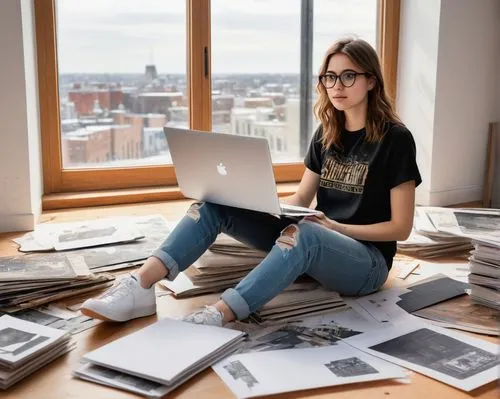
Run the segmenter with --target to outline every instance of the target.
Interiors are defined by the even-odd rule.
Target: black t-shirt
[[[342,130],[341,135],[342,147],[334,146],[327,150],[321,144],[322,130],[321,125],[315,132],[304,161],[306,167],[321,176],[317,194],[317,209],[322,211],[329,218],[341,223],[361,225],[383,222],[391,220],[390,195],[391,189],[407,181],[414,180],[417,187],[422,181],[416,161],[416,148],[412,133],[405,127],[392,123],[388,123],[383,137],[379,142],[371,143],[365,140],[366,133],[364,129],[352,132]],[[392,261],[396,251],[396,241],[385,242],[374,241],[370,242],[380,250],[386,261],[388,268],[392,268]]]

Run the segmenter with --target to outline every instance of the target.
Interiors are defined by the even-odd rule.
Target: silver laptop
[[[164,131],[180,189],[185,196],[193,199],[278,215],[295,216],[301,216],[317,214],[316,210],[279,203],[279,201],[268,142],[266,138],[217,133],[210,133],[190,130],[164,127]]]

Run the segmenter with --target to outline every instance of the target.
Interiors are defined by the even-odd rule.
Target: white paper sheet
[[[405,371],[399,367],[368,355],[345,344],[340,343],[334,346],[325,347],[248,353],[232,355],[213,366],[214,370],[238,398],[243,398],[331,386],[376,380],[407,377]]]
[[[412,316],[395,304],[399,299],[399,295],[409,291],[404,288],[390,288],[392,289],[382,290],[370,295],[364,296],[356,299],[356,302],[374,318],[378,323],[391,323],[408,318],[411,318]]]
[[[57,251],[79,248],[91,247],[113,243],[133,241],[144,236],[132,219],[127,217],[115,217],[113,218],[100,219],[76,222],[38,224],[35,228],[33,235],[34,240],[44,247],[50,246]]]

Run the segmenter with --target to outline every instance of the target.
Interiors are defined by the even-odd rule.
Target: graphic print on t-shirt
[[[368,171],[368,163],[346,158],[342,159],[335,155],[327,155],[323,163],[321,171],[320,186],[326,188],[332,188],[340,191],[358,194],[363,194],[364,186]]]

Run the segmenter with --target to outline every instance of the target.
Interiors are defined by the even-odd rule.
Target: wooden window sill
[[[105,190],[81,192],[49,194],[42,197],[42,210],[51,210],[75,208],[114,205],[161,201],[179,200],[186,199],[182,194],[177,186],[169,187],[136,188],[130,189]],[[297,190],[299,182],[294,182],[290,183],[280,183],[277,185],[279,197],[291,195]]]

